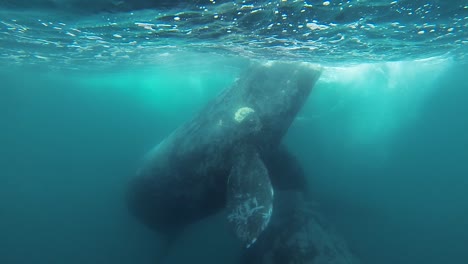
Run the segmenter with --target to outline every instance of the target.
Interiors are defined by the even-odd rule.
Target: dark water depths
[[[205,78],[201,72],[183,76],[162,71],[153,73],[150,79],[142,77],[142,73],[130,73],[89,76],[87,80],[80,76],[59,77],[55,75],[41,76],[34,72],[15,76],[2,74],[3,85],[0,98],[2,127],[1,131],[0,178],[1,213],[0,230],[0,263],[153,263],[158,255],[158,240],[153,233],[131,218],[125,207],[124,189],[128,180],[132,177],[143,154],[185,120],[213,94],[210,89],[218,90],[233,82],[232,73]],[[204,238],[202,242],[191,243],[182,241],[177,250],[184,253],[170,258],[184,262],[195,257],[202,258],[208,246],[218,245],[218,235],[211,239],[200,231]],[[168,89],[153,89],[167,83]]]
[[[333,111],[325,112],[315,121],[303,126],[298,123],[290,132],[288,141],[294,148],[309,170],[312,185],[329,216],[336,222],[351,244],[365,263],[464,263],[468,257],[465,246],[468,241],[466,190],[468,184],[467,143],[468,119],[466,115],[468,109],[464,101],[467,95],[466,77],[463,68],[450,67],[446,72],[429,84],[424,84],[424,79],[434,72],[414,76],[407,84],[408,90],[390,94],[374,80],[366,80],[373,90],[363,91],[353,91],[345,95],[338,95],[336,89],[341,91],[350,87],[342,86],[318,87],[305,111],[320,113],[319,108],[325,104],[322,100],[335,100],[340,96],[344,102]],[[410,94],[420,88],[433,90],[428,94]],[[327,88],[332,91],[324,92]]]
[[[173,70],[154,69],[143,71],[79,75],[75,74],[61,75],[32,72],[2,74],[1,102],[0,205],[0,261],[4,263],[154,263],[160,244],[157,237],[129,216],[123,203],[123,193],[126,182],[132,176],[143,153],[187,119],[222,88],[229,86],[239,71],[240,62],[203,71],[199,68],[186,68],[183,74]],[[468,256],[464,246],[468,243],[466,189],[468,185],[468,121],[466,99],[468,88],[464,68],[448,61],[385,64],[326,70],[300,115],[289,131],[286,142],[305,167],[312,188],[326,215],[364,263],[464,263]],[[170,253],[171,263],[236,261],[237,252],[221,217],[214,217],[191,228]]]
[[[190,117],[221,90],[230,86],[249,59],[305,61],[325,65],[325,70],[308,101],[286,136],[285,142],[302,163],[315,197],[329,221],[346,240],[357,257],[369,264],[468,263],[468,225],[468,82],[466,58],[468,5],[465,1],[329,1],[262,1],[175,2],[165,1],[95,1],[91,4],[75,1],[0,1],[0,264],[43,263],[154,263],[161,251],[161,239],[130,216],[125,207],[124,192],[127,181],[133,176],[143,154]],[[188,229],[169,254],[168,263],[237,263],[239,250],[230,238],[222,216],[217,215]]]

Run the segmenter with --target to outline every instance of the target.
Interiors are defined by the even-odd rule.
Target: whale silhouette
[[[269,62],[265,63],[252,63],[230,88],[223,91],[192,119],[181,126],[151,150],[146,156],[142,166],[130,183],[128,194],[129,209],[144,223],[163,234],[172,235],[194,222],[226,208],[229,225],[245,247],[251,246],[267,226],[272,216],[275,185],[293,188],[300,188],[304,179],[296,179],[301,173],[288,173],[275,173],[282,168],[293,168],[287,153],[281,145],[281,141],[299,111],[307,99],[321,72],[321,68],[305,63],[281,62]]]

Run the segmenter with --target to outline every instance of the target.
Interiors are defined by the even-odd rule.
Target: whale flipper
[[[269,176],[268,171],[255,148],[251,147],[245,147],[236,153],[233,162],[233,166],[229,174],[227,190],[227,202],[228,220],[238,238],[248,247],[254,243],[260,234],[267,226],[271,216],[273,208],[273,199],[274,193]]]

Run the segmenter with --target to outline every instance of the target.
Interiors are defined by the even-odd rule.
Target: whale
[[[353,252],[343,237],[339,235],[335,229],[321,212],[319,203],[308,193],[303,190],[291,189],[289,190],[280,190],[275,193],[274,204],[274,211],[268,226],[256,243],[249,248],[243,250],[239,263],[248,264],[287,264],[291,263],[312,264],[356,264],[361,263],[359,259]]]
[[[127,194],[128,206],[132,214],[144,224],[162,234],[173,237],[187,226],[222,210],[226,210],[226,220],[233,233],[245,248],[250,248],[267,227],[272,215],[275,189],[282,188],[301,188],[304,184],[303,173],[286,173],[297,168],[282,144],[282,140],[300,110],[308,98],[322,71],[320,67],[309,63],[287,62],[251,62],[242,72],[232,86],[222,91],[191,119],[180,126],[147,153],[144,157],[141,166],[129,182]]]

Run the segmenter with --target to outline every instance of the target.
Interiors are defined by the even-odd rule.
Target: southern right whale
[[[243,254],[239,263],[246,264],[355,264],[360,264],[360,260],[354,255],[344,239],[328,224],[324,216],[320,213],[318,204],[314,201],[302,190],[288,190],[275,192],[274,207],[274,211],[269,225],[253,246],[247,249],[244,249]]]
[[[270,62],[266,63],[252,63],[231,87],[222,92],[191,120],[177,129],[148,153],[142,166],[130,184],[128,195],[129,208],[142,221],[159,232],[173,235],[187,225],[226,208],[228,213],[227,220],[242,243],[248,247],[253,244],[269,223],[273,208],[274,189],[272,183],[285,183],[289,180],[271,178],[275,173],[271,172],[273,153],[277,152],[282,139],[298,112],[304,104],[321,73],[321,69],[306,63]]]

